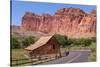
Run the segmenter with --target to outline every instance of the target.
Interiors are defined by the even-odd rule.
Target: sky
[[[32,12],[37,14],[41,14],[40,15],[44,13],[47,13],[51,15],[55,15],[54,14],[58,9],[63,8],[73,7],[82,9],[83,10],[86,12],[90,12],[92,10],[96,9],[96,6],[94,5],[81,5],[77,4],[79,5],[73,4],[68,4],[54,3],[39,2],[35,2],[31,1],[33,2],[29,1],[30,2],[26,1],[18,1],[12,0],[10,7],[11,7],[11,24],[14,25],[20,25],[22,20],[22,16],[26,13],[24,12]]]

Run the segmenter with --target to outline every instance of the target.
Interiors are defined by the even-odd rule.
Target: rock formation
[[[64,8],[57,10],[57,12],[52,16],[48,14],[44,14],[40,15],[29,12],[26,12],[24,16],[22,17],[22,21],[21,28],[29,31],[40,32],[46,33],[48,34],[52,34],[56,33],[69,36],[70,37],[92,37],[96,36],[96,10],[91,11],[91,13],[87,13],[79,8],[74,8],[70,7],[72,8]]]

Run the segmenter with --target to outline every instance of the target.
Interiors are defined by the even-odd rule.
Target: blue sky
[[[12,25],[20,25],[21,23],[22,16],[26,13],[25,12],[29,11],[27,12],[32,12],[38,14],[49,13],[50,15],[54,15],[54,14],[58,9],[63,8],[73,7],[82,9],[83,10],[86,12],[90,12],[91,10],[96,9],[96,6],[94,5],[82,5],[68,4],[52,3],[38,2],[34,2],[20,1],[16,1],[12,0],[12,6],[11,4],[12,9],[11,13],[12,11],[12,20],[11,21]]]

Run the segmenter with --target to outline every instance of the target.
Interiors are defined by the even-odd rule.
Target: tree
[[[54,36],[58,41],[61,45],[61,47],[63,47],[70,46],[73,42],[71,39],[64,35],[56,34]]]
[[[68,38],[70,39],[67,39],[66,46],[68,46],[68,50],[69,50],[73,43],[72,39]]]
[[[69,50],[71,46],[72,42],[73,43],[71,39],[64,35],[55,34],[54,36],[58,41],[61,45],[59,45],[65,49],[65,54],[68,55],[69,54]],[[67,49],[67,50],[66,51],[66,49]]]
[[[36,38],[34,36],[30,36],[25,38],[22,40],[23,47],[24,46],[25,47],[29,46],[29,45],[34,43],[36,41],[34,39]]]
[[[65,36],[59,34],[55,34],[54,36],[58,41],[61,45],[59,46],[64,47],[66,46],[66,42],[67,36],[65,40]]]
[[[12,36],[10,39],[11,47],[13,49],[20,48],[20,44],[17,38]]]

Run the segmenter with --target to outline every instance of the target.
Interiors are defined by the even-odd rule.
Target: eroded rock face
[[[56,33],[69,36],[70,37],[91,37],[95,36],[96,32],[96,11],[92,11],[91,13],[87,13],[82,10],[78,8],[64,8],[57,10],[57,11],[54,16],[52,16],[48,14],[38,15],[30,12],[26,12],[22,19],[22,21],[21,28],[22,28],[29,31],[41,32],[45,33],[52,34]]]

